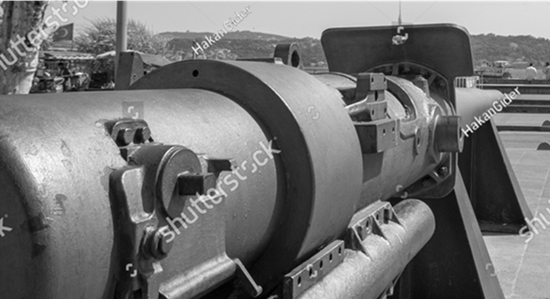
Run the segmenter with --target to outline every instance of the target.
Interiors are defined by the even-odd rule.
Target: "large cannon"
[[[463,128],[504,96],[500,92],[454,87],[455,78],[473,75],[468,33],[454,25],[330,29],[324,32],[322,41],[331,72],[312,75],[302,71],[295,45],[279,46],[274,63],[254,61],[186,61],[167,65],[143,77],[129,65],[122,67],[128,77],[128,91],[0,97],[0,226],[0,295],[12,298],[150,298],[504,298],[496,276],[486,266],[491,264],[476,216],[485,229],[517,233],[529,214],[491,120],[464,139]],[[505,184],[498,191],[495,184]]]

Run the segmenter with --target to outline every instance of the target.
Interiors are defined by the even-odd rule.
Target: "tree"
[[[31,87],[38,60],[40,45],[48,35],[44,21],[45,11],[49,1],[3,1],[1,5],[3,15],[0,28],[0,94],[25,94],[29,92]]]
[[[80,34],[75,39],[75,44],[80,52],[92,53],[96,55],[115,50],[116,40],[116,20],[108,18],[99,18],[94,20],[90,21],[90,25]],[[148,29],[145,23],[133,20],[128,20],[127,45],[128,50],[135,50],[143,53],[160,55],[172,60],[176,60],[180,56],[174,51],[170,51],[167,47],[169,38],[156,35]],[[115,67],[113,59],[107,59],[95,64],[94,69],[94,73],[102,73],[106,74],[107,78],[113,78]]]
[[[79,51],[88,53],[99,54],[110,51],[115,50],[116,32],[116,20],[109,18],[100,18],[90,21],[91,25],[87,27],[84,32],[74,39]],[[133,20],[129,20],[128,25],[128,42],[127,47],[128,49],[150,54],[164,55],[171,54],[166,47],[168,39],[155,35],[152,31],[148,29],[145,23]]]

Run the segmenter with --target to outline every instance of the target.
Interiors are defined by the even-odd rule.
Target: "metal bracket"
[[[399,124],[398,120],[390,119],[386,119],[369,122],[360,122],[354,123],[360,141],[362,152],[366,154],[379,153],[396,146],[399,129]]]
[[[277,44],[274,53],[274,58],[278,58],[282,59],[283,64],[285,64],[299,69],[303,69],[303,62],[301,58],[301,55],[299,47],[297,43],[289,43],[285,44]]]
[[[363,252],[365,255],[370,256],[362,242],[370,235],[373,234],[377,235],[383,238],[386,238],[381,228],[382,225],[387,224],[391,221],[401,225],[401,224],[394,211],[392,206],[389,202],[377,201],[361,211],[355,214],[346,232],[345,243],[346,241],[346,247]]]
[[[160,282],[159,276],[163,269],[159,261],[163,256],[154,254],[148,249],[169,251],[171,249],[154,241],[158,241],[157,219],[154,213],[149,213],[145,211],[141,194],[145,174],[142,166],[130,166],[114,171],[111,175],[110,184],[113,195],[112,202],[117,215],[116,229],[118,233],[120,261],[120,267],[123,271],[118,285],[116,298],[133,298],[136,292],[140,293],[140,298],[147,299],[158,299]],[[137,269],[137,275],[126,271],[132,268]]]
[[[367,100],[363,100],[347,106],[345,108],[354,121],[373,121],[378,120],[385,119],[387,114],[387,102],[368,102]]]
[[[203,197],[210,196],[209,191],[215,188],[218,175],[223,171],[232,170],[232,160],[205,158],[200,161],[196,154],[190,150],[178,145],[148,144],[137,146],[132,155],[128,159],[131,165],[114,171],[111,175],[110,185],[116,223],[116,229],[121,267],[127,271],[134,268],[134,272],[123,274],[117,289],[117,298],[129,299],[135,296],[145,299],[157,299],[161,294],[165,299],[182,298],[191,298],[206,294],[222,283],[236,277],[245,291],[252,297],[258,297],[263,289],[257,285],[242,263],[237,259],[232,259],[227,256],[225,246],[225,235],[224,198],[210,199],[213,205],[207,204]],[[189,201],[199,199],[212,210],[191,222],[184,215],[189,212],[185,208]],[[117,131],[138,128],[135,122],[114,123],[110,126],[112,135]],[[171,276],[159,280],[159,275],[163,270],[160,260],[166,258]],[[167,256],[174,246],[180,251],[198,253],[194,255]],[[184,229],[185,239],[194,242],[178,242]],[[196,277],[200,277],[201,283],[197,283]],[[186,265],[180,268],[173,265]]]
[[[407,197],[413,197],[415,198],[420,197],[425,198],[426,194],[433,193],[434,188],[442,188],[442,190],[448,189],[447,188],[448,181],[452,175],[456,172],[456,168],[453,163],[454,159],[450,158],[446,158],[434,169],[430,171],[427,175],[418,180],[412,184],[404,190],[399,190],[403,193],[407,193]]]
[[[345,257],[344,250],[344,242],[341,240],[336,240],[323,249],[308,260],[289,273],[285,275],[283,285],[283,299],[293,299],[299,296],[310,287],[319,281],[332,270],[336,267],[341,264]]]
[[[237,267],[236,271],[237,279],[241,282],[246,293],[255,298],[259,296],[263,291],[262,287],[256,284],[256,283],[246,268],[238,258],[233,260]]]
[[[378,73],[360,73],[357,77],[357,83],[355,91],[355,101],[359,101],[365,99],[369,100],[371,102],[383,101],[385,98],[384,92],[387,88],[387,80],[384,74]]]
[[[392,44],[395,45],[401,45],[405,43],[408,39],[408,33],[403,34],[405,35],[400,35],[402,30],[404,30],[404,28],[403,26],[399,26],[398,28],[397,26],[397,35],[393,36],[392,39]]]

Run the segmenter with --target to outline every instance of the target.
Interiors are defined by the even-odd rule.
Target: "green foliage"
[[[545,62],[550,61],[550,40],[543,38],[536,38],[532,36],[500,36],[493,34],[482,34],[471,36],[471,42],[474,59],[474,64],[478,65],[485,61],[492,62],[498,60],[506,60],[511,63],[516,65],[532,63],[536,66],[542,66]]]
[[[274,41],[278,41],[288,39],[288,37],[272,34],[258,32],[254,32],[246,30],[241,31],[230,31],[224,34],[223,38],[228,39],[257,40]],[[187,31],[185,32],[166,32],[160,33],[157,35],[172,39],[203,39],[205,35],[210,35],[213,33],[205,32],[193,32]]]
[[[90,21],[91,25],[85,28],[84,32],[75,38],[75,43],[78,48],[78,51],[96,54],[99,54],[110,51],[115,50],[116,32],[116,20],[108,18],[100,18]],[[133,20],[129,20],[128,25],[128,40],[127,49],[134,50],[150,54],[163,54],[167,51],[165,47],[168,39],[161,36],[156,36],[152,31],[147,28],[146,24]]]
[[[299,45],[304,66],[318,65],[320,63],[324,64],[325,59],[323,51],[319,40],[312,38],[302,38],[300,39],[260,33],[253,33],[249,31],[238,31],[234,32],[230,32],[203,51],[199,51],[199,58],[206,59],[228,59],[233,60],[239,58],[260,58],[273,57],[274,51],[277,44],[295,42]],[[192,49],[194,39],[198,44],[205,40],[205,36],[211,36],[213,33],[183,33],[177,34],[173,33],[169,33],[172,38],[172,36],[177,36],[168,43],[168,47],[180,53],[183,59],[192,59],[194,51]],[[160,35],[167,35],[167,32]]]

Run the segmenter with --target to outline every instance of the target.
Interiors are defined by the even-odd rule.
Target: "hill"
[[[201,58],[214,59],[226,59],[272,57],[276,44],[295,42],[299,44],[302,54],[302,58],[305,66],[321,66],[326,64],[324,54],[319,39],[313,38],[291,38],[278,35],[247,31],[236,31],[228,33],[205,50]],[[550,61],[550,40],[531,36],[500,36],[492,34],[471,35],[472,50],[475,64],[478,65],[485,61],[506,60],[518,67],[523,67],[530,62],[541,67],[545,61]],[[204,32],[191,32],[168,32],[160,33],[159,36],[169,39],[168,46],[173,52],[179,53],[183,59],[191,59],[193,55],[193,40],[199,43],[205,40],[205,36],[213,36],[214,33]]]
[[[278,35],[247,31],[237,31],[233,32],[229,32],[202,52],[201,50],[197,51],[199,55],[202,54],[201,58],[214,59],[259,58],[268,57],[272,57],[277,44],[297,42],[299,44],[303,61],[305,66],[324,64],[325,58],[319,40],[312,38],[291,38]],[[168,48],[175,52],[179,52],[183,59],[191,59],[193,56],[193,40],[200,44],[206,40],[206,36],[212,37],[215,33],[203,32],[166,32],[159,34],[159,36],[171,39],[168,43]]]
[[[476,63],[480,63],[485,60],[486,61],[506,60],[511,63],[521,67],[529,63],[533,63],[540,66],[545,62],[550,61],[550,39],[538,38],[531,36],[501,36],[493,34],[481,34],[479,35],[473,35],[471,39],[473,55]]]
[[[288,37],[281,36],[279,35],[247,31],[231,31],[224,35],[224,39],[243,40],[251,40],[274,41],[278,41],[288,39]],[[211,35],[214,33],[206,32],[166,32],[158,34],[159,36],[172,39],[191,39],[189,40],[198,39],[203,39],[207,35]]]

